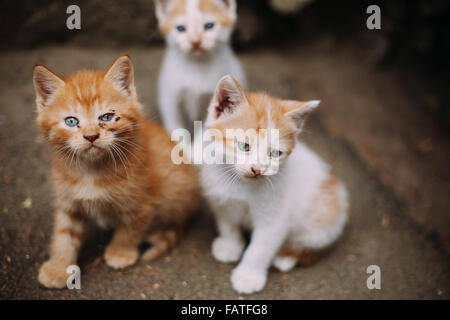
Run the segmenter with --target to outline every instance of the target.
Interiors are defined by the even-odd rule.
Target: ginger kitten
[[[295,140],[301,130],[306,118],[318,105],[319,101],[300,102],[282,100],[270,97],[266,94],[245,92],[232,76],[225,76],[218,84],[210,106],[206,124],[208,128],[217,130],[225,136],[227,129],[254,129],[241,140],[226,138],[215,140],[216,150],[223,150],[225,156],[235,155],[235,164],[224,164],[202,165],[201,180],[204,192],[216,219],[219,234],[212,244],[212,254],[218,261],[226,263],[241,261],[233,271],[231,278],[232,286],[237,292],[248,294],[262,290],[266,282],[268,269],[272,265],[281,271],[288,271],[298,263],[308,263],[308,254],[329,246],[340,236],[347,219],[347,191],[343,184],[330,173],[330,167],[304,144]],[[268,133],[271,128],[279,131],[278,143],[274,144],[268,140]],[[241,228],[252,231],[250,243],[246,249]]]
[[[81,71],[68,77],[60,78],[41,65],[35,65],[33,78],[36,95],[37,121],[45,137],[54,150],[52,175],[56,200],[53,235],[49,260],[40,267],[38,279],[41,284],[50,288],[62,288],[66,286],[66,267],[76,264],[78,251],[82,241],[87,219],[95,220],[102,227],[115,228],[114,235],[104,254],[105,261],[111,267],[117,269],[133,265],[139,258],[138,246],[144,241],[150,241],[152,246],[144,255],[147,259],[156,258],[173,246],[179,233],[187,219],[194,210],[197,197],[197,179],[195,168],[185,165],[176,166],[171,162],[170,153],[173,145],[164,129],[140,115],[141,106],[138,101],[135,88],[132,62],[126,54],[117,59],[107,72]]]
[[[231,74],[244,85],[245,81],[244,72],[230,45],[230,39],[236,19],[236,0],[155,0],[156,12],[160,29],[166,38],[167,48],[159,78],[158,98],[161,115],[166,129],[170,132],[179,128],[191,128],[193,121],[198,120],[203,120],[207,105],[202,98],[210,99],[214,91],[215,85],[220,78],[227,74]]]

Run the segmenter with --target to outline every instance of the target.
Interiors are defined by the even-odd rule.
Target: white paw
[[[105,262],[106,260],[107,265],[114,269],[120,269],[125,268],[134,264],[135,264],[139,257],[139,253],[137,249],[119,249],[112,247],[108,246],[105,252],[104,256]]]
[[[297,262],[298,261],[294,258],[290,257],[283,257],[279,256],[281,257],[275,257],[275,258],[272,263],[273,266],[277,269],[282,272],[287,272],[293,269],[295,266]]]
[[[238,293],[243,294],[249,294],[261,291],[264,287],[266,283],[267,277],[267,272],[262,271],[257,269],[244,267],[238,267],[232,271],[231,282],[233,287]]]
[[[244,244],[238,243],[240,242],[230,240],[225,238],[217,237],[214,241],[212,245],[212,253],[215,259],[220,262],[225,263],[230,263],[238,261],[242,254],[244,248]]]
[[[67,280],[69,276],[66,272],[67,265],[56,262],[49,260],[42,265],[39,271],[38,280],[42,285],[48,288],[56,288],[61,289],[66,287]]]

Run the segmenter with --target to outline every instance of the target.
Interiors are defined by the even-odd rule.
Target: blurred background
[[[238,21],[233,38],[233,45],[247,72],[251,90],[265,90],[273,95],[293,99],[322,99],[322,104],[307,126],[302,139],[334,166],[335,173],[347,183],[351,197],[351,218],[348,230],[336,248],[315,266],[296,270],[286,275],[273,272],[267,288],[254,298],[311,299],[328,298],[397,299],[450,298],[450,107],[449,102],[450,2],[445,0],[351,1],[307,0],[238,0]],[[208,251],[214,235],[213,221],[206,214],[198,218],[184,243],[170,255],[151,265],[141,264],[132,269],[118,272],[109,270],[101,260],[101,253],[110,234],[93,233],[81,253],[80,262],[83,269],[83,289],[79,291],[54,291],[41,289],[36,280],[38,267],[46,258],[51,229],[52,194],[48,176],[51,153],[40,137],[34,122],[34,95],[30,73],[35,62],[43,64],[59,74],[71,73],[83,68],[106,69],[120,53],[129,52],[135,64],[138,91],[147,116],[159,121],[155,87],[165,43],[158,29],[152,1],[50,0],[34,1],[2,0],[0,7],[0,298],[156,298],[160,299],[193,298],[239,298],[231,289],[228,278],[232,267],[215,264]],[[367,265],[378,264],[382,271],[382,290],[368,290],[365,284]],[[66,29],[66,7],[76,3],[81,9],[81,30]],[[381,8],[381,30],[368,30],[366,8],[373,3]]]

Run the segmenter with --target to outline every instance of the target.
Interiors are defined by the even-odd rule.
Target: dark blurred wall
[[[42,0],[38,1],[22,0],[4,0],[1,5],[0,16],[2,48],[26,47],[35,46],[47,43],[73,42],[90,46],[111,46],[137,44],[147,44],[160,38],[156,26],[152,1],[146,0],[115,1],[95,0]],[[81,30],[73,31],[66,30],[66,8],[73,3],[81,7]]]
[[[382,1],[350,0],[344,1],[322,0],[238,0],[239,18],[236,35],[236,45],[245,48],[251,45],[290,43],[317,37],[321,34],[328,34],[335,37],[350,36],[366,31],[365,22],[367,16],[365,10],[369,4],[379,4],[382,12],[382,30],[379,34],[391,41],[396,55],[405,52],[423,59],[437,57],[449,52],[450,44],[449,20],[450,16],[450,0],[410,0]],[[54,42],[73,42],[88,46],[144,45],[161,41],[156,22],[152,0],[130,0],[126,1],[112,0],[42,0],[38,1],[22,0],[2,0],[0,6],[0,35],[2,40],[0,46],[3,49],[34,46]],[[66,8],[71,4],[80,5],[82,12],[82,29],[78,31],[69,31],[65,28]],[[291,9],[286,13],[275,10],[274,2],[286,3],[293,2],[305,3],[297,9]],[[436,60],[428,62],[435,64]]]

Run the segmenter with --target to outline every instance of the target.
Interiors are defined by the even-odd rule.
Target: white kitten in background
[[[340,236],[347,219],[347,192],[342,182],[331,174],[329,166],[317,155],[306,146],[296,141],[296,137],[301,130],[306,118],[318,105],[319,101],[300,102],[273,98],[267,95],[244,92],[237,82],[231,76],[226,76],[219,83],[209,108],[206,127],[220,131],[224,137],[227,129],[254,129],[247,137],[219,139],[215,142],[217,150],[223,150],[228,159],[235,155],[235,164],[202,164],[201,169],[201,180],[204,194],[207,199],[216,218],[219,235],[213,242],[212,252],[217,261],[227,263],[241,261],[232,273],[231,280],[233,288],[240,293],[248,294],[262,290],[266,282],[268,269],[272,265],[281,271],[288,271],[298,264],[310,264],[322,248],[329,246]],[[279,129],[279,143],[270,144],[268,135],[259,129]],[[250,243],[246,249],[242,229],[246,229],[252,232]]]
[[[230,45],[230,39],[236,19],[236,0],[155,0],[156,6],[156,12],[160,29],[166,37],[167,49],[159,79],[159,87],[158,92],[159,106],[163,122],[169,133],[178,128],[191,128],[194,120],[203,120],[207,104],[202,104],[202,97],[210,99],[218,80],[226,74],[231,74],[243,84],[245,84],[245,77],[244,72]],[[185,124],[184,119],[190,120]]]

